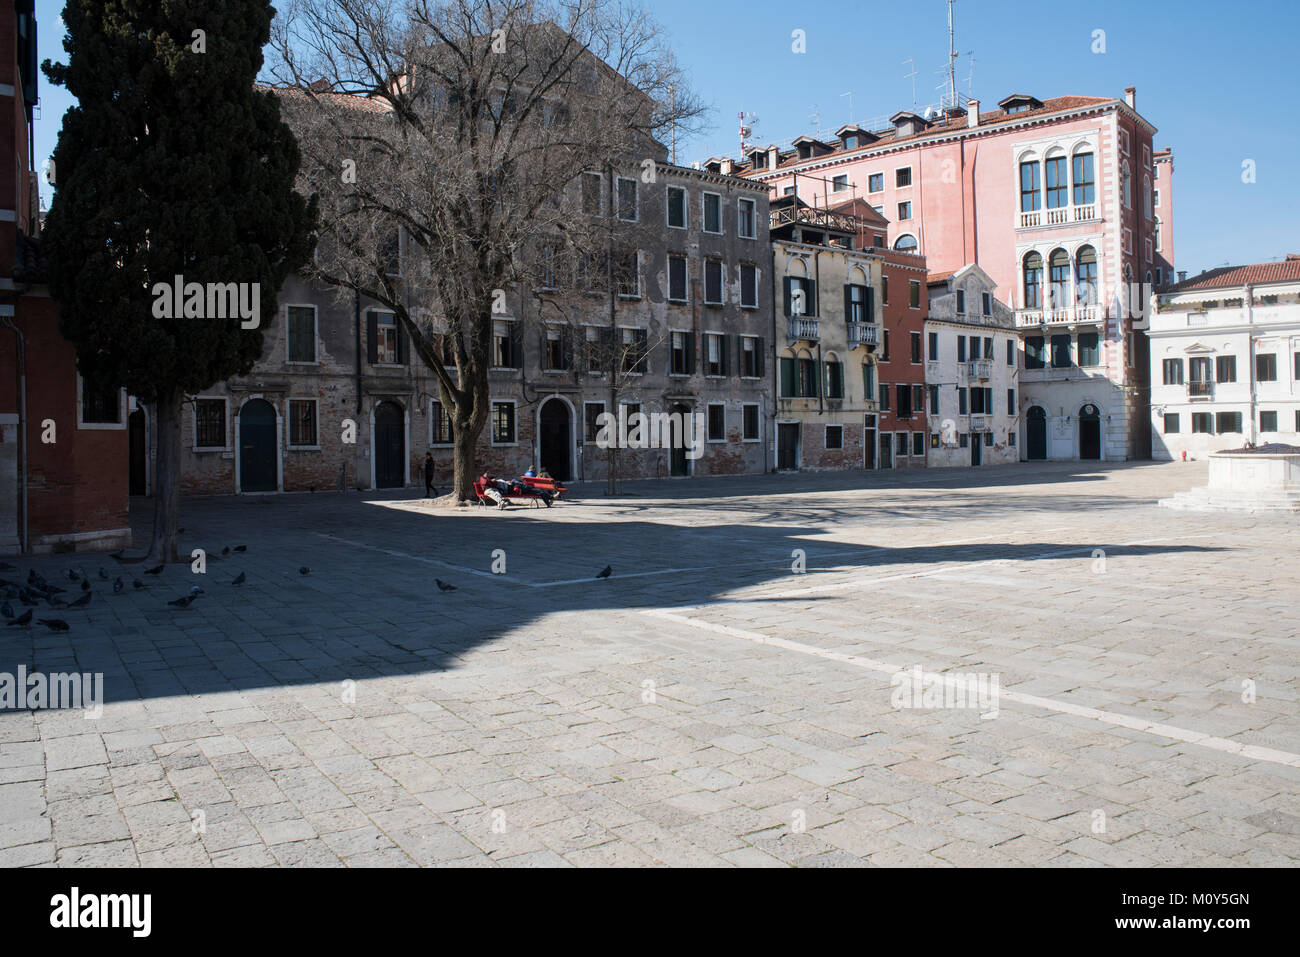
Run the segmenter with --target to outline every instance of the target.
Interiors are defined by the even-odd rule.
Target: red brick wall
[[[882,275],[888,279],[889,301],[882,306],[883,330],[888,332],[890,341],[889,361],[884,361],[883,347],[879,353],[880,361],[877,368],[878,383],[890,385],[890,411],[878,414],[878,430],[889,432],[902,431],[914,432],[927,430],[926,409],[916,409],[910,419],[898,419],[897,385],[925,385],[924,321],[928,311],[928,295],[924,258],[900,253],[883,253]],[[920,363],[912,363],[911,338],[913,334],[922,335]],[[910,457],[906,459],[895,459],[894,467],[916,467],[924,464],[924,458]],[[914,281],[920,283],[919,308],[910,307],[910,284]]]

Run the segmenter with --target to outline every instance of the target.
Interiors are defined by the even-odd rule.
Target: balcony
[[[864,399],[862,403],[862,408],[865,413],[877,413],[879,410],[879,403],[878,399]]]
[[[992,359],[976,359],[970,360],[967,364],[967,370],[968,378],[975,380],[987,380],[991,378]]]
[[[1104,312],[1099,305],[1079,305],[1074,307],[1045,309],[1041,308],[1016,310],[1016,326],[1022,328],[1043,326],[1066,325],[1077,323],[1098,323],[1104,321]]]
[[[1029,229],[1097,221],[1097,207],[1095,203],[1090,203],[1058,208],[1019,212],[1016,218],[1016,229]]]
[[[873,347],[878,344],[879,327],[872,323],[849,322],[847,326],[848,342],[849,347],[866,346]]]
[[[980,432],[987,431],[987,423],[986,416],[979,414],[969,415],[969,431],[974,432]]]
[[[1187,391],[1189,400],[1209,400],[1213,399],[1213,382],[1205,381],[1193,380],[1187,383]]]
[[[819,340],[819,323],[817,319],[791,318],[788,322],[787,336],[792,341],[803,340],[815,342]]]

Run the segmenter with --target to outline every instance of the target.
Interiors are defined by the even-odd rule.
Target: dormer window
[[[856,148],[858,144],[858,139],[856,135],[852,134],[847,134],[842,139],[843,148],[847,150]]]
[[[1007,116],[1022,113],[1041,108],[1044,104],[1039,100],[1026,94],[1012,94],[997,103]]]
[[[750,154],[752,167],[755,169],[763,169],[767,168],[767,155],[766,151],[758,150]]]

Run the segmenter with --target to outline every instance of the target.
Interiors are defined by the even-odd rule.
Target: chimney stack
[[[774,169],[777,167],[779,160],[779,148],[775,145],[770,145],[768,149],[768,169]]]
[[[723,159],[721,163],[721,173],[724,175],[732,175],[734,171],[734,162],[732,158],[728,157]]]
[[[978,99],[970,99],[967,104],[967,124],[968,128],[976,128],[979,124],[979,119],[980,103]]]
[[[1136,109],[1135,102],[1135,97],[1136,91],[1134,86],[1129,86],[1125,88],[1125,100],[1128,106],[1133,109]]]

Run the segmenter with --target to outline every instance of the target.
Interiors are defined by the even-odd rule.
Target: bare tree
[[[544,252],[613,274],[613,217],[596,208],[582,181],[583,171],[632,170],[665,157],[657,136],[670,125],[689,127],[703,112],[691,95],[658,27],[643,10],[618,0],[418,0],[402,4],[371,0],[290,0],[275,26],[270,78],[283,91],[284,114],[301,141],[303,190],[320,196],[321,242],[308,276],[383,304],[395,314],[420,359],[432,370],[454,427],[454,499],[471,499],[478,441],[489,414],[494,316],[521,319],[537,260]],[[614,203],[611,177],[601,177],[605,193],[595,203]]]

